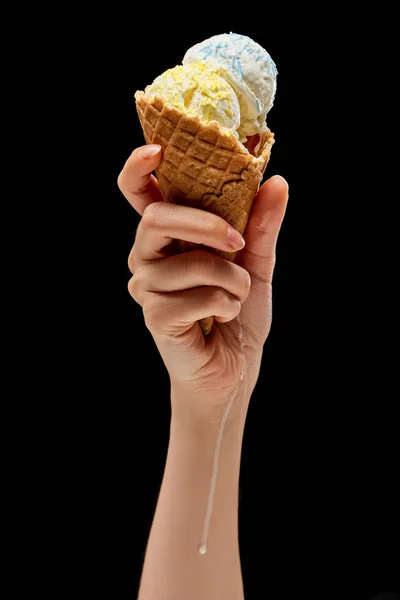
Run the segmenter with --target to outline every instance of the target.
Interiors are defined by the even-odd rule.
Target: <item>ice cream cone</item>
[[[136,107],[146,143],[160,144],[163,151],[161,163],[156,171],[157,178],[164,200],[172,203],[190,206],[208,211],[220,216],[241,233],[245,230],[252,204],[261,183],[274,141],[274,135],[269,129],[262,136],[261,141],[259,135],[250,138],[246,150],[234,135],[222,130],[216,121],[204,123],[197,116],[184,113],[168,104],[158,97],[149,97],[142,90],[135,93]],[[201,319],[200,325],[205,336],[212,331],[214,316]],[[177,251],[183,252],[195,249],[199,246],[183,241],[177,241]],[[207,248],[226,259],[233,261],[237,253],[229,253]]]

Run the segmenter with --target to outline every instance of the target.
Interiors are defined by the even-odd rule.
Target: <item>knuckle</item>
[[[236,317],[240,312],[242,307],[241,302],[237,300],[234,300],[230,303],[228,312],[232,317],[232,318]]]
[[[214,292],[213,293],[213,299],[216,304],[220,306],[226,306],[229,304],[229,300],[227,292],[221,288],[215,288]]]
[[[248,296],[250,292],[251,284],[251,279],[249,274],[247,270],[240,266],[235,264],[231,264],[231,268],[230,277],[235,280],[235,295],[243,302]]]
[[[128,283],[128,290],[133,299],[139,304],[142,305],[142,300],[144,293],[145,288],[144,281],[144,274],[143,269],[139,267],[133,277],[131,277]]]
[[[128,291],[130,295],[134,298],[135,292],[135,285],[136,285],[133,277],[131,277],[128,282]]]
[[[241,277],[242,287],[243,299],[247,298],[250,292],[251,286],[251,279],[250,275],[247,270],[241,268]]]
[[[139,288],[136,276],[131,278],[130,279],[128,283],[128,289],[129,293],[134,300],[139,304],[140,304],[139,297]]]
[[[121,170],[117,178],[117,185],[120,191],[124,190],[123,189],[123,175]]]
[[[145,207],[141,221],[141,227],[145,229],[159,228],[162,224],[162,220],[160,214],[162,208],[163,202],[153,202]]]
[[[212,306],[215,308],[216,312],[225,317],[231,319],[235,318],[239,313],[241,309],[241,302],[237,298],[233,296],[222,288],[216,288],[212,295]]]
[[[163,310],[160,310],[160,305],[159,300],[155,297],[150,295],[149,297],[143,305],[143,311],[144,319],[146,327],[150,330],[157,329],[163,314]]]
[[[127,162],[119,173],[117,179],[117,185],[119,189],[122,193],[125,193],[127,188],[127,171],[126,173]]]
[[[135,253],[134,246],[128,256],[128,268],[132,275],[135,273]]]

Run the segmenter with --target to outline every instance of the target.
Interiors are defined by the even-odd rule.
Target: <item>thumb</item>
[[[276,175],[267,180],[260,188],[254,201],[244,235],[246,245],[240,254],[240,264],[249,272],[251,277],[258,279],[267,283],[271,283],[275,264],[275,252],[278,236],[285,213],[288,197],[288,184],[283,177]]]
[[[156,178],[151,174],[159,165],[161,158],[161,146],[157,144],[152,144],[136,148],[126,162],[118,177],[118,185],[122,193],[139,214],[142,215],[146,206],[153,202],[163,200]]]

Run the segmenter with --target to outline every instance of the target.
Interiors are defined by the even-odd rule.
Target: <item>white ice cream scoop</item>
[[[217,35],[203,41],[188,49],[183,59],[184,65],[199,63],[207,64],[211,68],[220,68],[220,73],[232,87],[235,91],[238,97],[241,113],[241,122],[238,132],[242,142],[249,136],[266,131],[266,115],[273,105],[276,91],[277,69],[273,60],[267,51],[249,37],[242,35],[231,33]]]

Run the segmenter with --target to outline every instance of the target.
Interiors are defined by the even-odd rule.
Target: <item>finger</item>
[[[118,186],[125,197],[141,216],[145,208],[149,204],[163,199],[156,179],[152,173],[158,166],[161,159],[161,145],[152,144],[140,147],[134,150],[126,162],[118,177]]]
[[[177,239],[199,244],[229,252],[233,252],[243,248],[245,242],[240,233],[231,227],[225,220],[218,216],[200,209],[163,202],[149,204],[144,212],[138,228],[134,247],[135,261],[142,261],[153,260],[164,256],[163,250],[173,239]]]
[[[253,204],[250,216],[245,231],[246,248],[238,257],[238,262],[249,272],[252,279],[257,279],[267,283],[271,283],[275,264],[275,253],[278,236],[285,213],[288,197],[288,185],[285,179],[280,176],[274,176],[265,182],[261,187]]]
[[[179,333],[192,327],[194,323],[213,314],[225,322],[231,321],[240,313],[241,305],[237,298],[218,287],[202,287],[194,289],[166,294],[147,294],[143,306],[143,311],[146,325],[150,331],[161,333]]]
[[[241,267],[212,253],[200,250],[175,255],[160,261],[154,261],[140,267],[136,270],[135,275],[129,282],[129,290],[133,298],[142,306],[144,294],[150,292],[172,292],[186,290],[205,286],[220,287],[235,297],[242,303],[247,299],[250,289],[250,277],[247,271]]]

